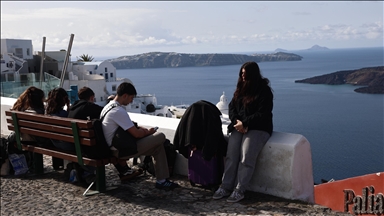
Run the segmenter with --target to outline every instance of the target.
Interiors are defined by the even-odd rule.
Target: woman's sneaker
[[[237,202],[243,199],[244,197],[244,192],[243,192],[239,190],[234,190],[230,196],[227,200],[227,202],[231,202],[232,203]]]
[[[214,194],[212,198],[217,200],[230,195],[231,193],[231,192],[223,188],[219,187],[219,188]]]
[[[176,183],[172,182],[168,180],[164,181],[166,182],[160,183],[156,182],[155,187],[158,189],[171,190],[180,186]]]

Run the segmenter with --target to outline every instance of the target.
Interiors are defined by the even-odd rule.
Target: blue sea
[[[353,92],[357,86],[347,85],[317,85],[298,83],[293,81],[343,70],[350,70],[384,65],[383,48],[373,48],[335,49],[323,51],[291,51],[304,57],[301,61],[270,62],[263,62],[259,63],[263,76],[269,78],[274,94],[274,104],[273,115],[274,131],[302,134],[311,144],[314,177],[315,183],[320,183],[320,179],[342,179],[377,172],[384,171],[384,94],[364,94]],[[117,70],[117,76],[128,78],[134,83],[139,94],[156,94],[158,104],[168,105],[191,104],[199,100],[206,100],[216,104],[224,91],[229,102],[234,92],[239,71],[241,65],[224,66],[171,68],[141,69],[131,69]]]

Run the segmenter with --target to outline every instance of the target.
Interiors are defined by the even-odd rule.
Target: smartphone
[[[155,126],[157,127],[154,127],[154,130],[157,131],[159,127]]]

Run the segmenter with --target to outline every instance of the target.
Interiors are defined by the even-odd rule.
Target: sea
[[[301,61],[260,62],[259,65],[263,76],[270,80],[274,95],[273,122],[275,131],[299,134],[303,135],[309,142],[311,147],[314,181],[319,184],[322,179],[328,180],[332,179],[337,180],[367,174],[384,171],[384,94],[366,94],[354,92],[355,86],[347,84],[341,85],[335,85],[295,83],[295,80],[346,70],[351,70],[384,65],[384,47],[375,48],[363,48],[335,49],[316,51],[301,50],[290,52],[304,57]],[[155,94],[158,104],[166,105],[191,104],[200,100],[206,100],[215,104],[219,102],[221,96],[224,92],[229,102],[231,100],[236,84],[241,65],[198,67],[164,68],[142,69],[123,69],[117,70],[117,77],[129,78],[134,84],[139,94]]]

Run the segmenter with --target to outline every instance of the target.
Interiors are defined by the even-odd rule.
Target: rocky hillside
[[[243,64],[244,62],[251,61],[259,62],[266,61],[300,61],[303,57],[295,54],[289,53],[279,52],[271,54],[255,54],[251,55],[233,54],[188,54],[169,52],[151,52],[142,54],[130,56],[124,56],[114,59],[108,59],[117,69],[150,68],[179,67],[209,66],[217,66],[226,65]]]
[[[340,71],[329,74],[314,77],[301,80],[296,80],[295,83],[323,84],[335,85],[346,84],[350,84],[360,86],[365,86],[355,89],[356,92],[365,93],[380,94],[384,94],[384,66],[379,66],[377,67],[371,67],[354,70]]]

